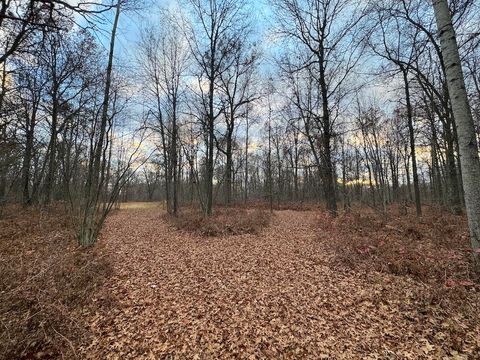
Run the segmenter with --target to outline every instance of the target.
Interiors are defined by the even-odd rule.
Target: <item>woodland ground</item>
[[[0,224],[0,358],[56,358],[127,359],[132,358],[205,359],[224,358],[439,359],[480,359],[480,285],[471,271],[465,219],[425,207],[425,217],[418,223],[412,214],[401,216],[393,209],[388,219],[368,209],[355,210],[333,220],[321,209],[276,210],[271,218],[259,210],[223,210],[223,227],[231,230],[210,232],[211,226],[197,221],[196,226],[188,226],[188,213],[180,220],[172,221],[156,204],[128,204],[110,216],[95,248],[78,248],[61,209],[37,210],[7,209]]]

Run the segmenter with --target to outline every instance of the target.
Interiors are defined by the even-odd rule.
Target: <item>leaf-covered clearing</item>
[[[163,358],[186,359],[238,358],[253,359],[276,358],[391,359],[472,359],[480,357],[480,296],[478,283],[470,271],[465,223],[461,217],[430,213],[418,225],[412,216],[384,219],[377,215],[344,215],[333,221],[324,211],[275,211],[267,227],[253,234],[207,236],[175,227],[158,207],[134,207],[116,212],[109,218],[96,248],[81,255],[98,265],[101,258],[107,260],[109,271],[95,280],[96,287],[85,292],[77,291],[69,301],[76,302],[83,297],[82,306],[71,306],[63,298],[64,309],[71,309],[64,323],[75,322],[75,327],[53,325],[61,336],[50,330],[48,321],[33,322],[23,331],[24,336],[43,327],[49,334],[22,356],[106,359]],[[15,313],[4,306],[0,319],[8,328],[11,337],[18,333],[6,315]],[[66,274],[58,279],[61,284]]]
[[[161,220],[161,215],[155,210],[132,210],[118,213],[109,220],[102,239],[113,259],[114,274],[96,300],[99,305],[92,317],[91,327],[96,339],[82,351],[93,358],[160,357],[169,354],[181,358],[322,358],[429,358],[479,356],[480,326],[478,311],[479,297],[473,286],[452,290],[463,294],[462,307],[453,308],[431,300],[432,291],[445,286],[419,280],[411,276],[400,276],[367,268],[353,269],[339,262],[338,250],[333,245],[336,236],[344,236],[342,218],[334,222],[324,213],[316,211],[277,211],[269,227],[259,234],[217,237],[203,237],[176,230]],[[113,298],[114,303],[101,304],[104,298]]]

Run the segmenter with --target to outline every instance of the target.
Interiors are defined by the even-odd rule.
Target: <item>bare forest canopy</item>
[[[480,138],[480,0],[1,0],[0,5],[0,359],[233,359],[480,359],[480,166],[478,142]]]
[[[360,202],[384,212],[392,202],[415,207],[420,218],[423,204],[439,205],[456,213],[467,211],[473,239],[478,239],[480,201],[473,194],[480,194],[479,172],[477,143],[480,120],[480,6],[475,0],[442,1],[406,0],[272,0],[261,3],[247,0],[188,0],[145,2],[11,1],[2,1],[0,11],[0,201],[2,206],[11,202],[42,206],[61,200],[74,219],[80,244],[93,244],[108,213],[118,201],[163,201],[170,213],[176,214],[182,206],[194,205],[210,216],[215,204],[227,205],[262,200],[274,206],[290,202],[323,202],[334,217],[342,206],[347,212],[353,202]],[[472,240],[475,252],[479,243]]]

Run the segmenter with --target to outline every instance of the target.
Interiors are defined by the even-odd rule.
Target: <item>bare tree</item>
[[[235,58],[230,55],[238,45],[246,25],[245,20],[246,3],[242,1],[230,0],[188,0],[195,23],[188,35],[188,39],[193,57],[197,66],[198,94],[200,105],[198,117],[203,126],[205,145],[205,174],[204,179],[205,187],[204,192],[206,201],[202,202],[204,213],[211,216],[213,201],[213,189],[215,146],[215,127],[217,119],[223,114],[224,110],[220,103],[217,84],[221,76],[233,63]]]
[[[254,48],[243,41],[239,40],[232,50],[229,66],[219,77],[219,83],[220,95],[223,102],[222,108],[224,109],[225,131],[219,142],[217,138],[218,149],[225,154],[226,158],[225,177],[225,200],[227,204],[231,204],[232,198],[233,152],[233,136],[240,116],[245,116],[248,111],[248,105],[258,97],[252,91],[253,87],[252,85],[258,60],[258,56]]]
[[[478,181],[480,177],[480,164],[478,152],[478,146],[475,132],[475,128],[466,91],[460,57],[456,39],[455,31],[453,27],[451,14],[446,0],[433,0],[433,4],[444,61],[448,87],[453,111],[456,119],[456,124],[458,131],[458,138],[460,150],[463,182],[465,191],[465,201],[469,225],[471,242],[473,253],[478,265],[478,261],[480,244],[480,187]]]
[[[411,66],[416,55],[415,47],[405,44],[406,39],[417,45],[419,29],[414,28],[412,33],[409,32],[410,28],[401,24],[398,19],[389,16],[384,14],[381,8],[377,8],[378,20],[375,24],[375,28],[379,29],[380,34],[380,38],[377,42],[370,40],[369,44],[374,53],[392,63],[397,68],[401,75],[403,82],[406,106],[406,115],[409,134],[410,152],[412,168],[416,213],[419,218],[422,214],[416,154],[415,143],[414,118],[409,75]]]
[[[108,148],[108,139],[109,109],[112,81],[113,63],[113,59],[115,40],[122,3],[118,2],[116,7],[114,21],[110,41],[108,62],[107,66],[104,93],[101,108],[100,123],[97,130],[93,135],[92,140],[93,146],[91,150],[88,167],[88,171],[85,188],[85,199],[81,206],[81,219],[78,240],[81,245],[90,245],[94,244],[108,212],[113,204],[114,200],[118,195],[119,189],[114,189],[113,198],[109,200],[100,198],[104,189],[108,157],[106,151]],[[102,204],[101,200],[105,200]]]
[[[335,217],[337,213],[336,183],[335,166],[333,160],[333,147],[334,128],[338,113],[339,102],[345,94],[344,84],[354,69],[360,58],[362,51],[362,44],[356,40],[360,22],[364,15],[361,5],[349,0],[278,0],[273,2],[275,7],[281,34],[300,46],[296,50],[305,54],[293,70],[297,71],[308,68],[309,75],[315,82],[313,96],[308,116],[312,121],[312,126],[308,130],[315,146],[319,146],[319,156],[321,160],[321,171],[323,183],[323,187],[328,210]]]
[[[41,1],[31,0],[18,2],[9,0],[3,0],[0,5],[0,40],[3,44],[0,55],[0,64],[4,63],[8,58],[17,52],[26,45],[28,38],[37,31],[49,32],[53,30],[65,29],[71,26],[75,21],[74,13],[91,26],[102,20],[97,16],[115,7],[115,3],[91,2],[72,2],[60,0]]]
[[[160,148],[162,153],[165,172],[165,191],[168,213],[177,214],[178,204],[178,174],[179,130],[180,104],[183,90],[185,74],[189,64],[189,56],[187,44],[183,38],[178,36],[181,32],[176,22],[165,16],[163,32],[157,33],[154,27],[147,29],[142,36],[140,66],[142,67],[145,80],[145,87],[148,93],[153,99],[153,105],[148,107],[154,115],[155,121],[146,123],[150,128],[160,134],[161,144]]]

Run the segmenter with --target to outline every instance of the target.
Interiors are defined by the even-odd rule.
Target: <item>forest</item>
[[[469,0],[1,0],[0,15],[0,359],[473,359],[480,358],[480,20],[480,2]]]

